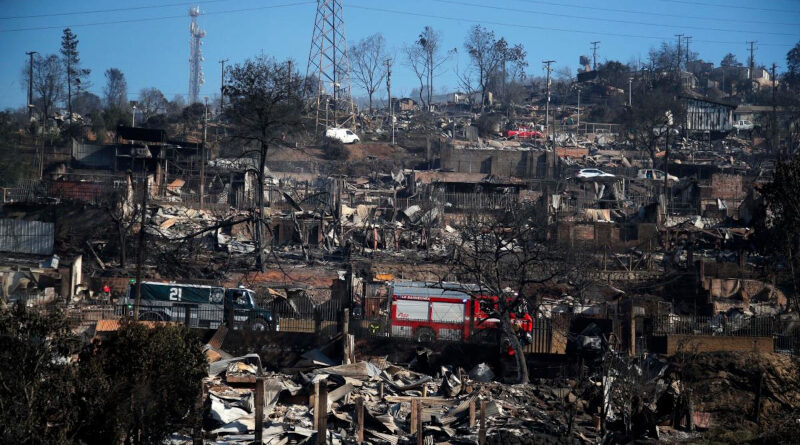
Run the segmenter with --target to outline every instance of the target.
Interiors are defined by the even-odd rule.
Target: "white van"
[[[360,142],[359,137],[349,129],[337,128],[328,128],[325,133],[325,137],[332,140],[336,140],[345,144],[350,144]]]

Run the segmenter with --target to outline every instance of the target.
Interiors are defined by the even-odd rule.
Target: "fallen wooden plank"
[[[459,403],[459,399],[449,399],[442,397],[425,397],[403,396],[394,396],[388,395],[383,398],[388,402],[398,403],[409,402],[415,400],[419,400],[425,404],[439,404],[443,406],[454,406]]]

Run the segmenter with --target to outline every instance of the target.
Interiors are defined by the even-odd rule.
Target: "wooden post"
[[[265,381],[264,377],[256,377],[255,400],[255,442],[259,445],[263,444],[263,424],[265,387],[264,386]]]
[[[423,413],[422,404],[421,400],[417,400],[417,405],[417,445],[423,445],[424,436],[423,421]]]
[[[757,377],[756,386],[755,400],[754,407],[754,423],[759,424],[760,419],[760,415],[762,394],[763,380],[764,374],[760,373]]]
[[[350,364],[350,354],[348,341],[349,339],[349,308],[345,308],[343,312],[343,324],[342,341],[342,345],[343,357],[342,364]]]
[[[198,393],[195,401],[194,412],[194,421],[192,435],[193,442],[191,443],[194,445],[203,445],[203,415],[202,415],[204,399],[203,394],[202,388]]]
[[[481,400],[480,405],[480,414],[479,437],[479,445],[486,445],[486,401]]]
[[[476,404],[475,399],[472,399],[469,404],[469,426],[470,428],[474,428],[476,423]]]
[[[417,419],[419,415],[418,411],[419,407],[418,404],[418,400],[411,400],[410,427],[410,433],[414,435],[417,431]]]
[[[636,324],[634,310],[634,302],[632,298],[630,300],[630,308],[628,316],[628,323],[630,331],[629,334],[629,357],[634,357],[636,354]]]
[[[327,383],[325,379],[320,382],[315,383],[315,391],[316,395],[315,400],[315,409],[314,414],[315,420],[315,424],[317,431],[317,445],[325,445],[327,437]]]
[[[379,382],[378,385],[378,395],[380,400],[383,400],[384,398],[384,382]]]
[[[357,443],[359,444],[363,443],[364,439],[364,412],[363,397],[359,397],[355,399],[356,417],[356,429]]]
[[[427,394],[428,390],[427,385],[423,385],[422,392],[422,397],[427,397]]]

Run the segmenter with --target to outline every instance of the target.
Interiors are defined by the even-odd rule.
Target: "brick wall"
[[[722,174],[718,173],[712,175],[711,186],[711,194],[710,198],[717,198],[725,200],[741,200],[744,196],[742,182],[742,176],[738,175]]]

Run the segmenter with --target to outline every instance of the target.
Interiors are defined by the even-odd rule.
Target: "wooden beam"
[[[264,377],[257,377],[255,389],[255,419],[254,423],[255,427],[255,442],[262,445],[263,433],[264,401],[265,391],[264,385],[265,381]]]
[[[357,442],[359,445],[363,443],[364,439],[364,403],[363,397],[359,397],[355,400],[356,416],[356,434]]]

